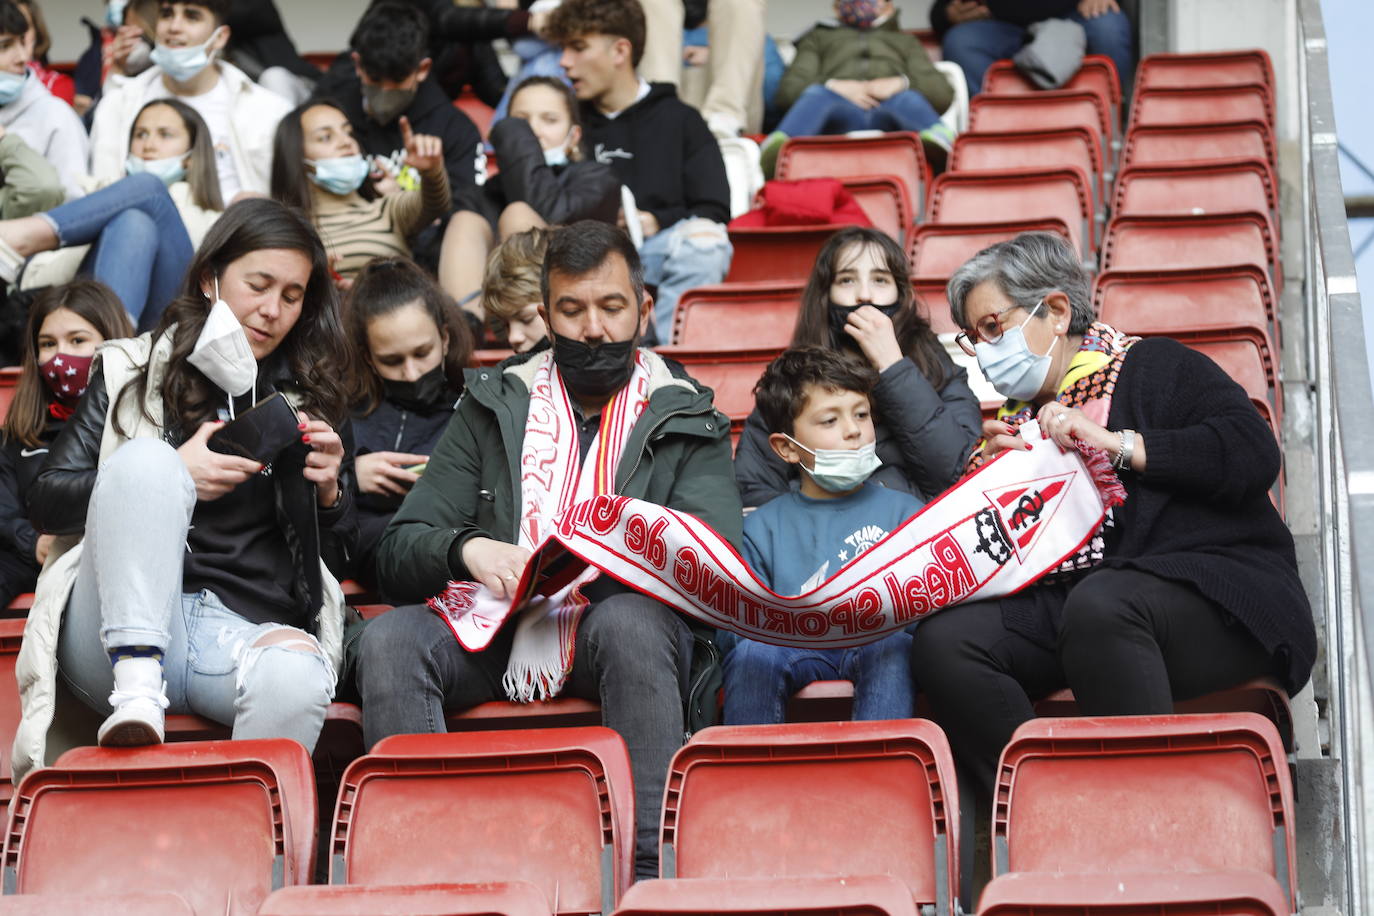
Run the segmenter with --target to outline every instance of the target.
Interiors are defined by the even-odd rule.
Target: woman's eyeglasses
[[[1019,306],[1014,303],[1001,311],[985,316],[976,323],[972,332],[959,332],[955,337],[956,342],[964,352],[971,356],[977,356],[975,347],[976,343],[998,344],[1003,336],[1002,317]],[[1043,305],[1043,300],[1030,310],[1032,316]]]

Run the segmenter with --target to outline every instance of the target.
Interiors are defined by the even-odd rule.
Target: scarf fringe
[[[1098,490],[1105,508],[1110,509],[1123,504],[1126,498],[1126,491],[1105,451],[1089,446],[1081,441],[1075,440],[1076,447]]]

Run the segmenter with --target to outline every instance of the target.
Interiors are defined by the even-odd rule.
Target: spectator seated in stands
[[[483,310],[488,328],[498,340],[504,340],[515,353],[523,353],[538,347],[542,349],[548,347],[548,330],[540,311],[541,300],[540,277],[550,231],[540,228],[534,228],[513,235],[495,248],[487,261],[482,293]]]
[[[300,56],[286,30],[274,0],[236,0],[231,5],[226,22],[230,30],[230,39],[225,51],[228,59],[264,87],[295,104],[305,102],[321,75],[319,69]]]
[[[74,102],[75,86],[72,77],[48,66],[48,52],[51,47],[51,40],[42,11],[36,0],[16,0],[16,4],[24,15],[29,25],[25,38],[29,51],[28,67],[34,78],[59,99],[70,104]]]
[[[229,39],[228,0],[162,3],[156,25],[156,45],[150,57],[153,65],[134,78],[112,74],[95,109],[91,133],[91,172],[97,180],[109,180],[124,174],[126,139],[136,117],[148,101],[172,96],[195,108],[207,124],[214,144],[221,194],[228,204],[243,190],[261,194],[268,191],[274,130],[291,106],[285,99],[251,81],[240,69],[216,59]]]
[[[1208,358],[1169,338],[1131,338],[1094,319],[1089,282],[1076,251],[1054,233],[1026,233],[983,250],[957,271],[948,284],[951,313],[988,380],[1008,399],[972,456],[971,468],[1007,449],[1026,448],[1016,429],[1031,418],[1061,447],[1083,442],[1110,457],[1127,495],[1101,532],[1073,559],[1076,569],[998,601],[966,604],[923,621],[914,633],[913,668],[956,755],[986,801],[992,791],[999,754],[1018,725],[1034,716],[1032,701],[1068,685],[1084,715],[1169,714],[1176,702],[1268,675],[1294,693],[1307,681],[1317,653],[1311,610],[1298,573],[1293,539],[1268,493],[1280,469],[1280,452],[1271,429],[1240,386]]]
[[[53,541],[53,535],[39,535],[29,522],[28,491],[48,455],[49,448],[71,415],[86,388],[96,347],[105,340],[132,336],[134,330],[121,304],[109,289],[96,281],[80,280],[66,286],[54,287],[34,298],[24,335],[21,376],[3,426],[3,446],[0,450],[0,546],[0,608],[9,604],[17,594],[32,591]]]
[[[513,591],[533,548],[569,506],[609,490],[694,515],[733,542],[740,541],[741,508],[730,479],[728,426],[711,404],[711,393],[653,351],[638,347],[652,313],[652,297],[645,292],[638,257],[625,233],[604,223],[585,221],[552,231],[543,268],[541,312],[553,336],[553,347],[514,356],[493,370],[473,370],[456,414],[383,537],[377,558],[382,590],[396,600],[422,602],[436,595],[445,603],[480,583],[499,599]],[[480,654],[463,650],[446,618],[420,602],[373,618],[362,635],[358,677],[368,747],[389,734],[442,731],[446,712],[492,700],[563,692],[601,702],[603,721],[626,739],[633,773],[637,827],[637,875],[656,875],[659,814],[668,764],[684,733],[684,698],[692,641],[688,625],[668,607],[600,576],[553,597],[563,610],[546,619],[566,621],[579,603],[574,588],[589,602],[573,632],[559,625],[565,639],[525,620],[510,622]],[[514,469],[524,469],[524,480],[511,479]]]
[[[953,363],[915,304],[905,253],[890,237],[875,229],[853,227],[838,231],[823,245],[803,293],[792,345],[831,348],[870,365],[880,375],[871,395],[875,416],[876,455],[884,465],[874,473],[873,482],[930,501],[959,478],[980,426],[979,404],[966,382],[966,372]],[[760,506],[798,486],[795,469],[776,454],[768,442],[771,431],[757,408],[747,419],[735,460],[736,477],[745,506]]]
[[[6,132],[4,127],[0,125],[0,220],[16,219],[50,209],[61,204],[65,196],[60,177],[49,162],[27,145],[18,134]]]
[[[620,207],[620,184],[609,165],[585,158],[576,99],[566,86],[551,77],[532,77],[519,87],[512,99],[510,117],[494,125],[489,138],[501,171],[465,196],[462,207],[450,220],[444,248],[453,253],[453,272],[462,305],[470,308],[480,294],[485,263],[496,238],[502,240],[526,229],[593,219],[614,223]]]
[[[92,710],[111,710],[96,736],[102,746],[145,745],[163,740],[165,710],[197,714],[232,727],[235,738],[288,737],[312,750],[333,692],[342,647],[343,595],[320,561],[338,565],[353,547],[357,523],[351,495],[341,481],[346,454],[348,352],[324,249],[305,217],[272,200],[252,199],[231,206],[212,228],[188,271],[182,295],[169,307],[155,333],[103,346],[84,395],[29,492],[31,515],[38,531],[56,535],[36,596],[20,661],[23,713],[15,753],[16,773],[41,764],[58,674]],[[235,450],[211,440],[217,431],[238,444]],[[255,422],[245,415],[274,392],[283,396],[257,408]],[[231,418],[249,424],[253,433],[236,433]]]
[[[273,153],[272,197],[304,211],[314,222],[330,254],[331,263],[345,287],[366,263],[376,257],[411,256],[410,239],[449,211],[449,196],[442,143],[438,137],[413,133],[406,118],[399,120],[405,149],[404,163],[419,174],[418,190],[402,190],[380,197],[370,174],[372,165],[361,153],[348,118],[339,107],[324,101],[312,101],[294,110],[279,123]]]
[[[10,0],[0,0],[0,128],[17,136],[55,168],[68,197],[75,198],[83,193],[78,178],[85,173],[88,141],[85,129],[72,107],[53,95],[28,66],[32,47],[26,37],[31,31],[29,23],[19,6]]]
[[[799,40],[795,56],[778,87],[773,104],[787,111],[776,129],[761,145],[762,170],[772,178],[779,150],[789,137],[845,133],[857,130],[904,131],[918,132],[925,143],[948,153],[953,141],[953,130],[939,119],[955,96],[947,78],[934,67],[919,39],[901,29],[893,0],[835,0],[836,22],[821,22]]]
[[[1111,58],[1117,70],[1121,86],[1128,91],[1133,81],[1135,54],[1130,22],[1115,0],[935,0],[930,11],[931,26],[941,38],[943,58],[958,64],[964,72],[970,96],[980,91],[986,71],[996,60],[1014,57],[1030,37],[1028,26],[1051,17],[1066,19],[1080,24],[1086,33],[1086,53],[1103,54]]]
[[[460,207],[486,169],[479,132],[466,115],[454,107],[432,76],[427,18],[410,3],[383,0],[370,6],[349,38],[351,51],[340,58],[317,86],[315,98],[337,106],[346,114],[361,152],[372,159],[373,180],[384,195],[399,188],[413,190],[420,185],[420,176],[404,163],[405,145],[400,122],[404,116],[415,132],[436,137],[442,142],[450,202],[446,212]],[[441,260],[442,225],[421,229],[410,248],[417,262],[439,273],[441,286],[456,299],[464,295],[449,274],[457,268]]]
[[[685,289],[722,282],[727,272],[732,251],[724,225],[729,219],[729,188],[719,146],[699,114],[678,99],[671,84],[650,84],[635,74],[645,43],[644,15],[637,0],[565,0],[550,17],[548,36],[563,47],[562,63],[581,103],[586,145],[598,162],[609,163],[617,179],[635,195],[635,213],[622,213],[633,237],[643,234],[640,249],[646,282],[657,287],[654,323],[659,341],[668,340],[675,304]]]
[[[375,554],[384,529],[421,473],[452,414],[464,386],[463,371],[472,353],[471,335],[454,305],[423,270],[407,259],[393,258],[372,261],[360,271],[350,291],[346,316],[359,370],[360,397],[354,403],[355,474],[352,482],[359,520],[359,544],[352,561],[352,577],[370,587],[376,587]]]
[[[755,389],[756,405],[767,431],[769,448],[783,461],[801,469],[800,486],[760,506],[745,519],[742,555],[759,578],[778,595],[799,595],[815,588],[921,509],[924,500],[904,492],[890,490],[868,479],[881,462],[874,453],[875,431],[870,395],[879,378],[872,367],[829,348],[811,346],[786,350],[768,366]],[[899,631],[862,647],[839,649],[804,649],[775,646],[740,637],[725,658],[725,725],[782,723],[790,695],[815,680],[842,679],[854,682],[854,720],[908,719],[913,713],[915,691],[909,659],[911,635]]]
[[[83,178],[88,195],[32,219],[0,224],[0,272],[6,260],[31,255],[22,267],[20,286],[28,290],[67,282],[85,272],[111,287],[142,330],[154,328],[164,309],[177,293],[187,265],[208,230],[224,210],[208,127],[192,107],[171,98],[148,102],[133,123],[125,167],[128,177],[105,183]],[[13,256],[4,252],[7,243]]]

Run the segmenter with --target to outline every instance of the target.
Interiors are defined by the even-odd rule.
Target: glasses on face
[[[960,332],[955,336],[955,340],[963,351],[972,357],[977,355],[975,345],[979,342],[994,344],[999,343],[1003,335],[1002,318],[1009,312],[1020,307],[1015,303],[997,312],[988,315],[978,321],[971,332]],[[1031,309],[1027,321],[1043,304],[1043,300]]]

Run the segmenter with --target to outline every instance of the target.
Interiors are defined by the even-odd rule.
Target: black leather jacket
[[[336,508],[316,509],[315,487],[297,472],[288,472],[280,465],[291,460],[285,456],[277,460],[278,470],[273,476],[278,522],[291,552],[296,577],[292,590],[304,619],[312,621],[323,600],[322,575],[316,557],[323,558],[332,571],[345,569],[357,541],[357,521],[352,494],[354,488],[344,477],[351,474],[353,450],[349,423],[339,431],[344,441],[345,461],[340,473],[343,495]],[[111,403],[98,362],[92,370],[89,387],[65,428],[52,444],[47,461],[28,493],[30,519],[37,530],[56,535],[81,534],[84,530],[89,500],[96,480],[101,442]],[[175,448],[187,439],[177,428],[167,427],[162,438]]]

